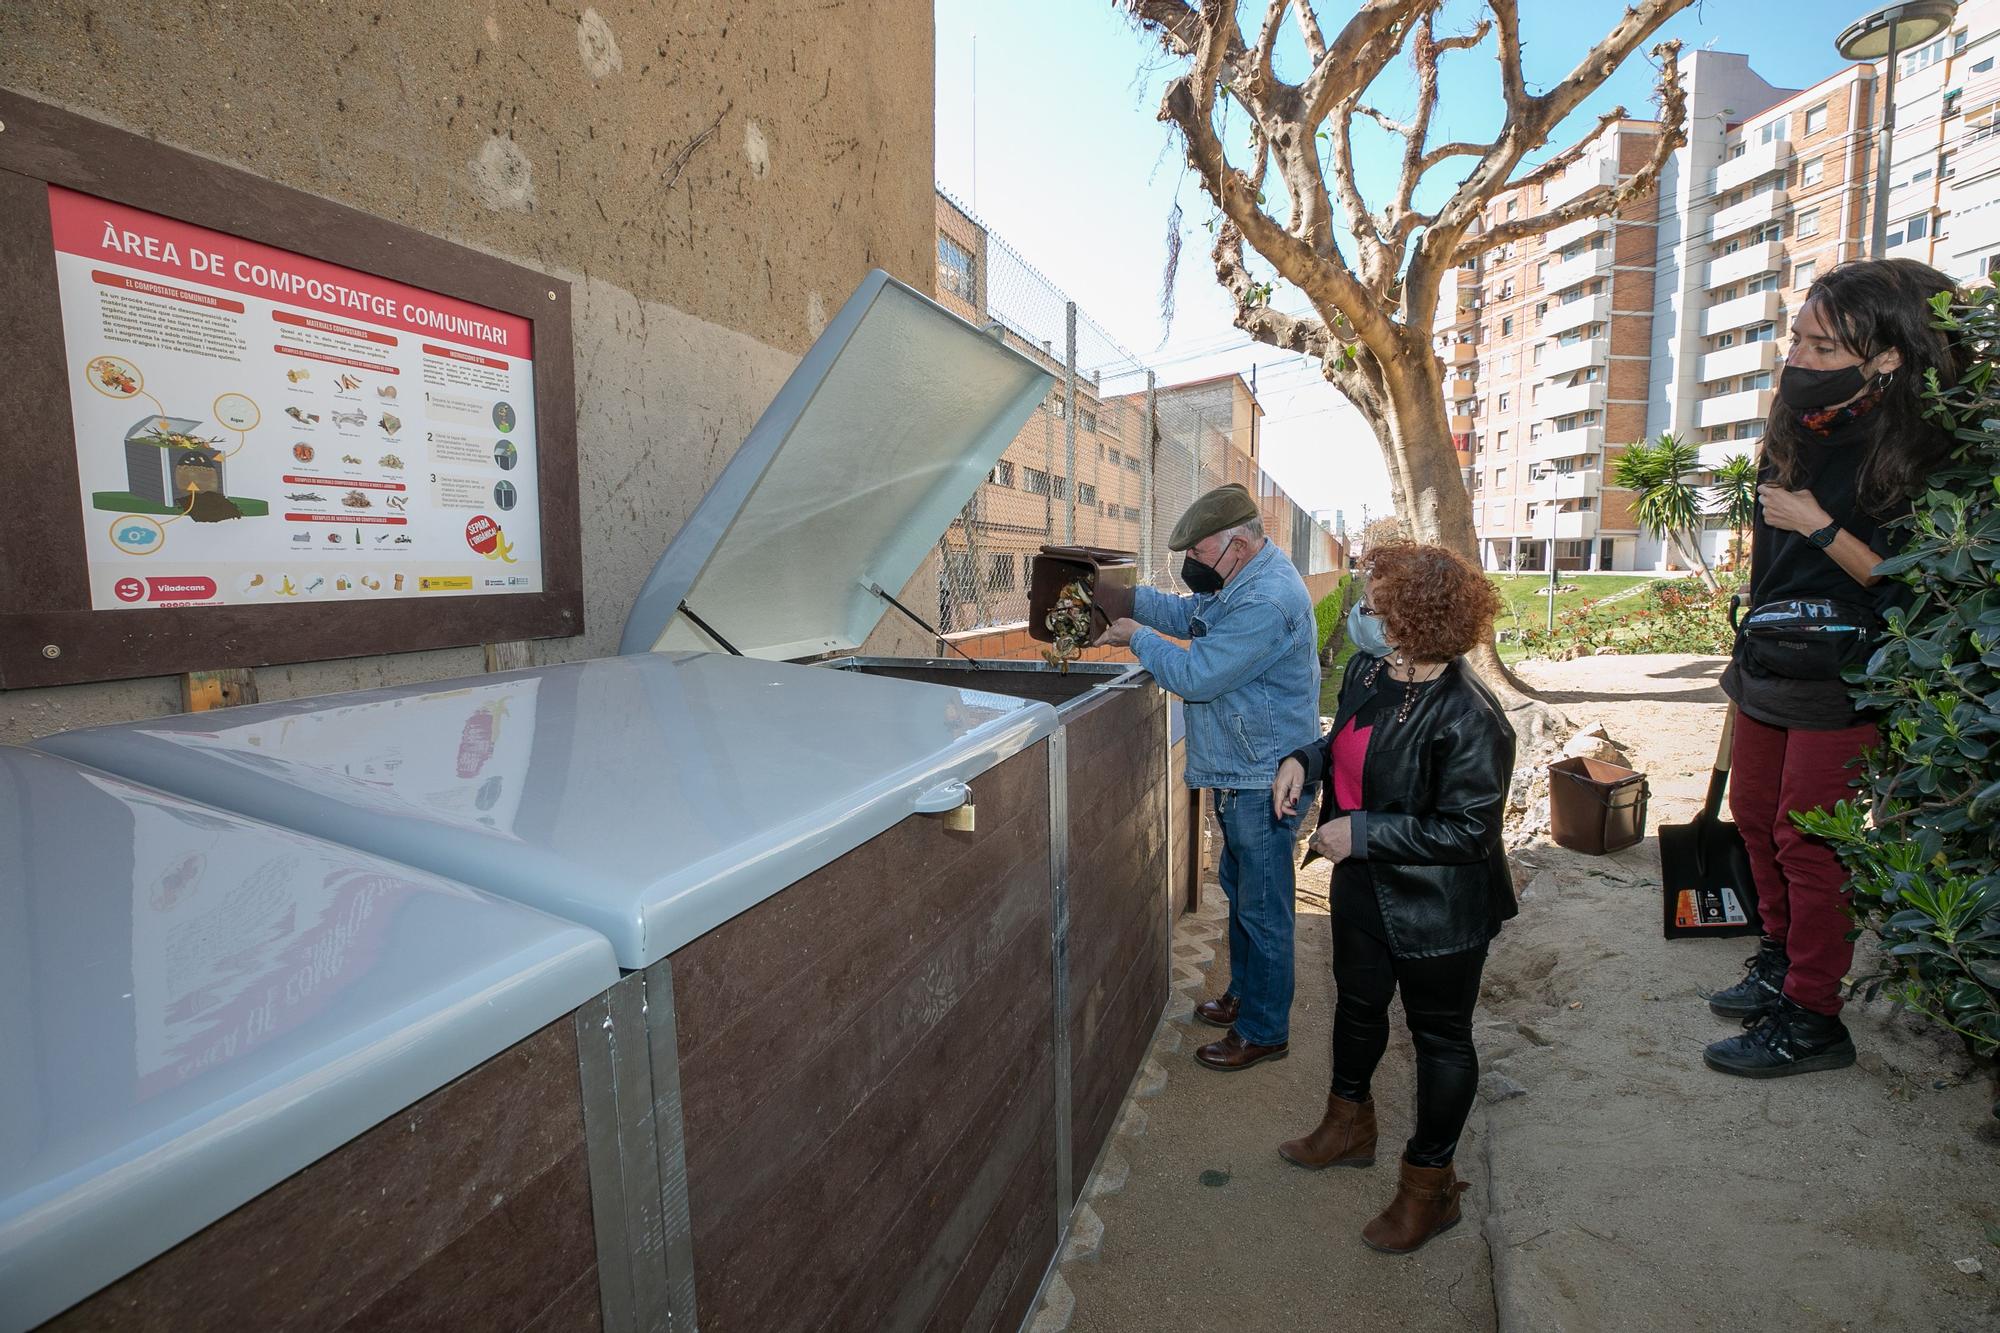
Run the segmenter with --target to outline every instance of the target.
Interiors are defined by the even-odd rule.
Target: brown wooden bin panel
[[[53,1330],[318,1329],[370,1328],[597,1329],[601,1321],[574,1026],[566,1017],[522,1041],[282,1182],[43,1326]]]
[[[705,1332],[939,1327],[1018,1328],[1055,1247],[1054,1152],[1047,749],[1039,744],[973,782],[976,831],[952,834],[936,819],[915,816],[672,954],[698,1319]]]
[[[1069,907],[1069,1037],[1071,1060],[1071,1178],[1074,1197],[1080,1197],[1091,1169],[1113,1128],[1131,1080],[1144,1062],[1164,1006],[1167,988],[1169,845],[1166,696],[1154,685],[1103,692],[1102,697],[1068,715]]]

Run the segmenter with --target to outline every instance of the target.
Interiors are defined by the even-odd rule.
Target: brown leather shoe
[[[1271,1045],[1258,1045],[1246,1042],[1233,1029],[1218,1041],[1200,1047],[1195,1053],[1195,1058],[1202,1064],[1210,1068],[1223,1071],[1235,1071],[1245,1069],[1264,1060],[1284,1058],[1288,1053],[1288,1042]]]
[[[1316,1171],[1330,1167],[1368,1167],[1374,1165],[1377,1141],[1377,1122],[1372,1099],[1357,1103],[1329,1093],[1326,1113],[1320,1125],[1306,1136],[1281,1143],[1278,1148],[1280,1155],[1296,1165]]]
[[[1225,994],[1194,1006],[1193,1017],[1202,1022],[1224,1029],[1232,1028],[1238,1016],[1240,1000],[1234,995]]]
[[[1458,1196],[1469,1187],[1456,1179],[1453,1165],[1438,1168],[1421,1168],[1402,1160],[1398,1191],[1389,1206],[1362,1229],[1363,1242],[1379,1252],[1399,1255],[1413,1252],[1461,1220]]]

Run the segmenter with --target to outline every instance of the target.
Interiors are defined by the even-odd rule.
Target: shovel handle
[[[1732,700],[1727,707],[1719,740],[1717,756],[1714,767],[1717,771],[1726,773],[1730,770],[1733,745],[1733,737],[1738,714],[1737,705]]]

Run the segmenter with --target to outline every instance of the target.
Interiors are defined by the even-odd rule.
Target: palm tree
[[[1733,529],[1732,553],[1732,567],[1740,570],[1742,565],[1744,532],[1754,519],[1757,496],[1758,469],[1753,459],[1747,455],[1735,455],[1726,459],[1720,468],[1715,468],[1710,513],[1722,517]]]
[[[1719,586],[1703,555],[1697,534],[1702,522],[1703,508],[1699,489],[1689,478],[1701,470],[1698,447],[1669,432],[1663,432],[1655,441],[1631,443],[1615,464],[1614,485],[1634,492],[1634,515],[1639,528],[1678,545],[1697,567],[1704,586],[1713,591]]]

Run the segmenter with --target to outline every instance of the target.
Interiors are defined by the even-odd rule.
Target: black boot
[[[1746,961],[1747,973],[1741,981],[1708,997],[1709,1006],[1715,1014],[1724,1018],[1743,1019],[1760,1014],[1774,1005],[1780,997],[1789,966],[1783,943],[1764,937],[1758,953]]]
[[[1788,998],[1780,997],[1776,1005],[1747,1025],[1744,1033],[1713,1043],[1703,1052],[1706,1065],[1719,1072],[1750,1078],[1772,1078],[1847,1067],[1856,1063],[1856,1050],[1844,1025],[1838,1018],[1806,1010]]]

